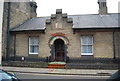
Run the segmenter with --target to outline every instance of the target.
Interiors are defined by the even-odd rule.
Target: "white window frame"
[[[93,35],[82,35],[81,38],[81,55],[93,55]],[[82,36],[92,36],[92,44],[82,44]],[[92,53],[82,53],[82,46],[85,45],[92,45]]]
[[[29,39],[29,54],[38,54],[39,53],[39,37],[38,36],[30,36]],[[30,46],[33,45],[33,44],[30,44],[30,39],[33,37],[34,37],[38,38],[38,44],[34,44],[35,45],[38,45],[38,53],[34,53],[30,52]]]

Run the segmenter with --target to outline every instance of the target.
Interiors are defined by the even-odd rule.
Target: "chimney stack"
[[[98,0],[99,8],[99,14],[103,15],[107,14],[107,9],[106,0]]]

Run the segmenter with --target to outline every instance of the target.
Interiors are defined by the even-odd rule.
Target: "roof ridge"
[[[81,16],[92,15],[102,15],[100,14],[77,14],[75,15],[67,15],[70,16]],[[120,14],[120,13],[107,13],[109,14],[104,14],[107,15],[116,14]]]
[[[73,21],[73,23],[75,27],[71,27],[74,28],[113,28],[118,27],[118,22],[117,18],[118,20],[118,15],[120,15],[119,13],[110,13],[106,15],[95,14],[91,14],[77,15],[69,15],[67,16],[73,18],[74,23]],[[12,27],[11,31],[28,30],[36,30],[34,29],[39,30],[44,30],[45,28],[44,29],[45,25],[44,26],[46,19],[49,19],[50,17],[51,16],[47,16],[45,17],[34,17],[30,19],[28,19],[21,23],[17,25],[13,28]]]

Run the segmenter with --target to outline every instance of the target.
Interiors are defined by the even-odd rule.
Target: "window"
[[[39,44],[39,37],[29,37],[29,54],[38,54]]]
[[[81,55],[93,55],[93,36],[89,35],[84,35],[86,36],[81,36]]]

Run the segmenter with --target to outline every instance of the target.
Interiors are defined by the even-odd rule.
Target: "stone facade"
[[[119,58],[120,60],[120,32],[116,31],[115,33],[114,31],[114,41],[115,51],[114,49],[115,55],[116,57],[114,58]]]
[[[31,57],[36,57],[35,54],[29,54],[29,43],[28,41],[30,36],[38,36],[39,38],[39,51],[37,55],[37,57],[47,58],[52,56],[51,49],[52,51],[51,47],[57,39],[60,39],[64,41],[64,43],[67,47],[66,52],[67,50],[66,56],[70,58],[80,58],[82,57],[81,52],[81,36],[84,35],[92,35],[93,37],[93,53],[92,57],[95,58],[112,58],[116,57],[114,55],[113,35],[113,31],[108,31],[105,29],[104,29],[101,31],[100,32],[101,29],[94,30],[90,32],[87,30],[81,32],[73,31],[72,26],[72,22],[68,22],[69,18],[67,17],[64,18],[62,13],[57,13],[59,14],[54,14],[55,16],[55,18],[52,18],[51,16],[50,22],[52,23],[46,23],[46,28],[43,34],[39,31],[40,32],[35,31],[31,32],[22,32],[13,34],[13,36],[16,35],[16,41],[15,50],[16,56],[21,57],[28,57],[33,56]],[[64,35],[56,35],[56,33],[61,33]],[[11,41],[14,42],[14,40]],[[14,55],[14,54],[10,54],[13,55]],[[12,49],[11,52],[12,53]]]
[[[107,22],[107,21],[103,19],[113,19],[109,17],[117,18],[116,17],[116,15],[110,16],[106,16],[107,12],[106,2],[99,2],[99,14],[101,15],[94,15],[94,18],[91,14],[89,17],[87,15],[85,20],[82,15],[78,17],[69,16],[65,13],[64,12],[63,14],[61,9],[56,9],[56,14],[52,14],[50,17],[46,17],[44,23],[44,18],[36,18],[36,3],[32,2],[31,3],[27,2],[24,3],[11,3],[10,18],[10,41],[9,58],[11,58],[11,60],[17,60],[15,61],[22,60],[27,60],[32,58],[32,61],[52,61],[63,61],[65,62],[73,60],[79,60],[79,62],[82,58],[93,59],[99,58],[102,59],[109,59],[118,58],[119,56],[119,43],[120,34],[119,32],[120,30],[116,27],[117,25],[113,25],[113,29],[111,26],[110,29],[104,26],[111,24],[112,20],[108,21],[109,22],[107,23],[103,23],[103,22],[104,21]],[[8,15],[8,3],[5,3],[4,9],[3,30],[3,57],[6,57],[6,41],[7,37],[6,31],[7,33]],[[81,40],[83,36],[92,36],[92,55],[83,55],[82,52],[82,40]],[[38,53],[30,53],[30,37],[38,37]],[[88,21],[92,23],[89,23],[84,22],[89,18],[93,18],[97,21]],[[88,24],[87,25],[88,28],[79,27],[80,24],[84,25]],[[26,21],[31,21],[32,22],[32,26],[31,27],[30,22],[28,24],[24,24],[28,22]],[[58,47],[57,46],[61,45],[60,50],[60,52]],[[61,57],[62,55],[62,58],[58,58],[60,54]],[[17,29],[18,27],[18,30],[11,30],[13,29]],[[80,18],[83,18],[83,20],[80,20]],[[116,24],[116,22],[113,22],[113,24]],[[76,23],[76,28],[74,28],[74,27]],[[102,24],[103,28],[101,27],[101,24]],[[94,26],[92,28],[91,24],[92,25]],[[56,53],[56,49],[58,53]],[[25,59],[22,58],[25,57]],[[37,23],[34,22],[39,22]],[[38,25],[36,26],[33,25]],[[102,22],[102,23],[98,22]]]
[[[94,37],[94,49],[93,49],[94,51],[93,56],[96,58],[113,58],[114,56],[113,49],[114,51],[113,46],[113,38],[112,40],[113,35],[112,32],[108,32],[102,33],[104,32],[100,32],[84,33],[86,34],[82,33],[73,34],[71,30],[71,33],[67,32],[64,33],[67,35],[65,35],[68,39],[69,40],[69,44],[67,45],[68,47],[68,54],[66,54],[70,57],[81,57],[81,47],[80,36],[83,35],[87,34],[88,35],[93,35]],[[39,52],[38,56],[41,57],[47,57],[51,55],[50,50],[51,50],[49,46],[49,41],[52,36],[50,35],[56,32],[52,31],[49,31],[48,33],[42,34],[41,33],[37,34],[17,34],[16,37],[16,55],[19,56],[29,56],[28,47],[29,42],[28,44],[29,35],[30,36],[39,36]],[[60,30],[59,30],[59,32],[64,32]]]
[[[7,30],[8,20],[8,9],[10,9],[10,24],[10,28],[12,28],[21,23],[33,17],[36,17],[37,13],[36,15],[36,10],[37,6],[35,2],[11,2],[10,4],[10,8],[8,6],[8,2],[5,2],[4,5],[3,20],[3,27],[2,42],[3,42],[2,44],[3,48],[2,46],[2,52],[4,59],[6,55],[5,56],[6,52],[6,47],[7,49],[6,44],[7,37],[6,39],[7,34]]]

